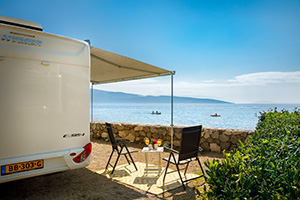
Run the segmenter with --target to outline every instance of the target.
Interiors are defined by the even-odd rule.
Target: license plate
[[[1,175],[6,175],[19,172],[27,171],[36,169],[40,169],[44,167],[44,161],[42,160],[34,160],[36,161],[31,161],[6,165],[1,166]]]

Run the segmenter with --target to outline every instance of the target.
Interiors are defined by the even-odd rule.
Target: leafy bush
[[[248,142],[244,144],[240,142],[239,147],[230,153],[224,153],[225,158],[221,163],[218,159],[210,162],[204,162],[208,169],[206,172],[207,176],[206,178],[209,188],[204,187],[204,192],[199,195],[203,198],[214,199],[300,199],[300,113],[298,109],[291,113],[285,110],[278,112],[275,107],[275,110],[261,113],[256,130],[253,136],[248,138]]]

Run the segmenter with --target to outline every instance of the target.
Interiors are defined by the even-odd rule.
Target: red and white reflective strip
[[[86,160],[90,154],[92,150],[92,145],[93,144],[89,143],[88,144],[84,146],[84,151],[79,154],[79,155],[72,160],[76,163],[80,163]]]

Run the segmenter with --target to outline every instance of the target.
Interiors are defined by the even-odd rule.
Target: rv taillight
[[[92,150],[92,145],[93,144],[89,143],[85,146],[84,147],[84,151],[79,154],[79,155],[72,160],[76,163],[80,163],[86,160],[86,159],[90,154]]]

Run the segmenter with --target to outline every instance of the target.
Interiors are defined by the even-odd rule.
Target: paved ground
[[[89,166],[85,168],[49,175],[37,177],[1,184],[0,185],[0,199],[28,199],[32,200],[51,199],[87,199],[91,200],[130,199],[160,199],[164,198],[169,199],[195,199],[195,193],[193,187],[193,183],[189,183],[186,192],[181,188],[168,192],[163,195],[156,196],[126,185],[111,180],[94,172],[104,169],[111,152],[111,147],[110,143],[97,140],[92,140],[93,148],[93,152],[91,162]],[[203,154],[198,158],[201,158],[202,167],[205,167],[204,160],[221,159],[223,154],[208,152]],[[137,148],[140,152],[132,154],[133,158],[136,162],[145,162],[145,155],[141,151],[143,145],[138,145],[134,144],[132,147]],[[197,162],[192,162],[189,167],[188,172],[193,172],[201,170],[197,165]],[[158,161],[156,155],[149,154],[150,160],[154,163]],[[126,160],[122,157],[117,164],[125,164]],[[163,157],[168,157],[169,153],[163,153]],[[163,162],[163,166],[165,166],[166,162]]]

